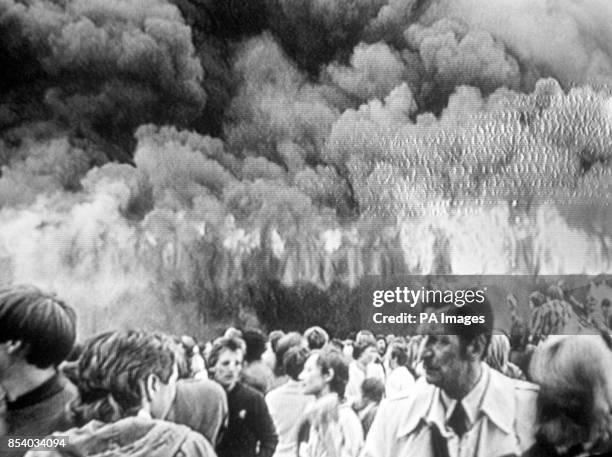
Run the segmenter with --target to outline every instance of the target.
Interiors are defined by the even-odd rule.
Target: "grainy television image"
[[[0,456],[55,457],[576,457],[612,455],[612,42],[612,3],[604,0],[0,0]]]

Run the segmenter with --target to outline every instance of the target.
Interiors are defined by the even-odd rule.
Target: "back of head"
[[[330,345],[325,345],[318,353],[317,364],[321,369],[322,373],[329,373],[332,369],[334,374],[333,377],[329,383],[330,390],[338,395],[341,399],[344,398],[345,391],[349,375],[349,363],[343,353]]]
[[[283,365],[285,373],[293,380],[298,381],[300,374],[302,371],[309,354],[309,352],[307,348],[300,346],[294,346],[287,351],[284,355],[283,360]]]
[[[246,345],[245,361],[249,363],[260,360],[263,353],[265,352],[267,339],[265,335],[260,331],[256,329],[248,329],[243,332],[242,338]]]
[[[361,385],[361,389],[362,397],[376,403],[380,403],[382,399],[385,392],[385,385],[380,379],[376,378],[366,378]]]
[[[533,380],[541,386],[538,401],[539,437],[556,446],[571,446],[578,443],[596,442],[603,440],[609,447],[612,430],[612,417],[610,413],[612,406],[612,352],[606,340],[598,335],[564,335],[549,337],[537,347],[530,364],[530,373]]]
[[[76,422],[82,424],[94,419],[104,422],[114,422],[124,417],[135,415],[142,406],[142,396],[141,383],[153,374],[159,377],[163,383],[168,383],[175,366],[175,343],[165,335],[130,330],[104,333],[88,340],[84,345],[83,351],[78,363],[78,372],[75,380],[80,394],[80,400],[71,406]]]
[[[376,344],[375,340],[371,339],[361,339],[356,342],[353,346],[353,350],[352,355],[355,360],[358,360],[368,347],[372,347],[376,348]]]
[[[74,310],[68,306],[61,300],[34,287],[22,285],[0,290],[0,342],[17,341],[22,342],[25,361],[30,364],[42,369],[58,365],[67,358],[73,347],[76,337],[76,316]]]
[[[304,333],[304,337],[306,340],[309,349],[312,350],[319,349],[326,345],[329,341],[329,336],[327,332],[322,328],[318,326],[314,326],[307,329]]]
[[[301,346],[303,343],[303,339],[301,335],[297,332],[291,332],[286,335],[280,338],[276,346],[275,357],[276,355],[276,363],[274,371],[277,376],[280,376],[284,374],[283,363],[283,359],[286,352],[291,348],[297,346]]]
[[[285,332],[281,330],[274,330],[269,334],[268,339],[272,352],[276,352],[277,345],[280,339],[284,336],[285,336]]]
[[[400,343],[393,342],[389,347],[389,355],[391,359],[394,359],[399,366],[407,366],[408,362],[408,357],[407,350],[406,346]]]

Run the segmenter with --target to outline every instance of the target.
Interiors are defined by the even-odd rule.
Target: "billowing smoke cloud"
[[[612,50],[610,38],[611,31],[609,25],[612,14],[610,4],[604,0],[590,0],[586,1],[566,0],[551,2],[543,0],[498,0],[486,2],[475,0],[461,0],[457,1],[442,0],[430,9],[430,20],[437,17],[456,17],[465,21],[471,26],[482,28],[504,43],[519,60],[525,69],[534,78],[540,76],[554,76],[566,87],[587,82],[609,84],[612,69]]]
[[[161,0],[138,2],[75,1],[60,3],[48,1],[26,3],[4,0],[0,4],[0,30],[5,59],[3,69],[7,77],[1,101],[2,111],[13,115],[4,117],[2,128],[18,125],[24,122],[53,120],[71,130],[77,136],[105,143],[110,157],[129,158],[130,152],[121,149],[129,147],[134,128],[145,122],[167,122],[186,126],[202,111],[207,96],[201,85],[203,75],[202,66],[194,54],[190,28],[186,26],[177,8]],[[29,79],[20,80],[24,66]]]
[[[207,322],[246,320],[251,304],[264,302],[266,320],[295,299],[296,308],[336,293],[342,302],[365,274],[444,273],[601,273],[612,269],[612,214],[604,205],[611,196],[612,106],[609,90],[586,82],[606,83],[609,73],[608,6],[598,1],[518,2],[371,0],[225,2],[148,0],[139,3],[74,0],[31,2],[0,0],[1,61],[5,74],[0,84],[0,259],[6,267],[4,281],[33,282],[63,294],[83,312],[82,332],[90,333],[109,326],[138,324],[175,331],[197,331]]]
[[[412,25],[405,32],[407,40],[410,46],[418,51],[423,63],[427,75],[426,80],[435,83],[435,90],[448,93],[458,86],[463,85],[470,85],[482,89],[485,93],[489,93],[500,87],[515,89],[520,87],[520,72],[518,63],[512,56],[508,55],[503,44],[493,39],[488,32],[481,30],[471,30],[460,22],[443,19],[435,23],[430,27],[425,27],[419,24]]]

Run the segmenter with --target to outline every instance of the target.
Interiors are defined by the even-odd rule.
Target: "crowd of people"
[[[0,291],[0,455],[35,457],[89,456],[214,457],[438,457],[579,456],[612,454],[612,340],[607,332],[567,335],[549,333],[572,313],[572,304],[560,306],[558,297],[532,296],[533,316],[530,325],[515,324],[509,335],[495,331],[494,316],[489,302],[435,309],[449,316],[485,316],[484,322],[468,326],[448,321],[424,325],[417,335],[375,335],[366,329],[339,339],[316,325],[301,333],[276,330],[266,334],[257,329],[228,328],[222,336],[206,341],[148,331],[124,330],[105,332],[77,344],[75,311],[60,299],[33,286],[16,286]]]

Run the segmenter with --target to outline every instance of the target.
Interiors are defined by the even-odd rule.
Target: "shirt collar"
[[[475,423],[480,413],[482,402],[489,380],[489,370],[485,369],[485,364],[481,364],[482,369],[480,378],[469,393],[461,400],[462,405],[467,416],[469,428]],[[445,413],[444,417],[446,423],[450,418],[458,401],[449,397],[444,391],[440,391],[440,399],[445,409]]]
[[[482,363],[483,373],[481,377],[482,385],[473,387],[474,400],[479,397],[480,401],[476,403],[470,398],[468,402],[469,406],[463,405],[472,422],[471,416],[476,418],[479,411],[487,416],[496,426],[506,433],[512,433],[516,407],[515,402],[515,386],[512,380]],[[403,436],[412,432],[422,420],[427,423],[436,423],[441,431],[445,429],[447,407],[443,402],[441,389],[428,384],[421,377],[417,384],[417,394],[412,396],[412,401],[409,409],[402,412],[402,423],[398,429],[398,436]],[[470,407],[477,404],[476,409]],[[469,407],[472,412],[467,412]]]

